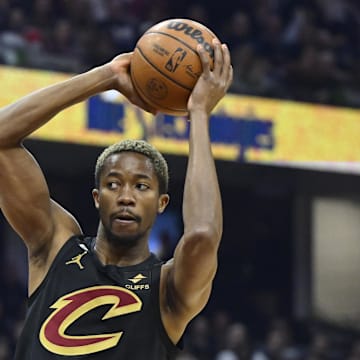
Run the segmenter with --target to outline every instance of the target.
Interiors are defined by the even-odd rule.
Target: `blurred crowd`
[[[19,272],[15,269],[11,269],[10,266],[0,266],[1,275],[0,276],[0,360],[11,360],[15,349],[17,339],[22,328],[26,307],[27,289],[20,277]],[[4,265],[5,261],[0,262]]]
[[[77,73],[106,62],[119,53],[132,50],[137,40],[146,29],[161,20],[172,17],[187,17],[201,22],[210,27],[231,50],[234,69],[234,80],[231,91],[235,93],[343,106],[360,107],[360,0],[242,0],[237,2],[226,0],[220,4],[202,0],[196,2],[184,1],[180,3],[163,0],[0,0],[0,63],[13,66]],[[252,332],[252,325],[223,311],[216,311],[196,318],[189,328],[184,340],[185,350],[177,360],[360,360],[360,341],[356,334],[340,332],[307,324],[300,330],[288,321],[279,319],[269,322],[267,331],[261,336]],[[0,360],[11,360],[18,334],[21,329],[25,306],[26,288],[15,271],[0,268]]]
[[[360,108],[360,2],[356,0],[244,0],[236,2],[226,0],[220,4],[203,0],[196,2],[185,0],[180,3],[163,0],[57,0],[0,0],[0,62],[11,65],[55,70],[76,73],[107,61],[120,52],[132,50],[138,38],[147,28],[161,20],[173,17],[187,17],[201,22],[210,27],[222,41],[228,43],[231,51],[234,68],[234,80],[232,91],[237,93]]]
[[[292,323],[288,320],[280,317],[270,320],[263,337],[259,338],[252,336],[250,324],[233,320],[226,311],[218,310],[210,316],[198,316],[191,325],[186,336],[185,351],[177,360],[356,360],[360,359],[360,339],[357,335],[338,331],[324,324],[315,323],[309,324]]]

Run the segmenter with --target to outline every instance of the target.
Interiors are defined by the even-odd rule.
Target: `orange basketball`
[[[211,40],[217,36],[201,23],[188,19],[179,19],[175,18],[163,21],[151,27],[141,36],[136,45],[131,62],[131,76],[136,89],[143,100],[162,113],[173,115],[186,115],[188,99],[193,88],[202,71],[201,61],[196,49],[198,44],[202,45],[208,54],[211,66],[213,65],[214,51]]]

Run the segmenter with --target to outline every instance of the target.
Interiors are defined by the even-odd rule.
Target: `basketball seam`
[[[154,103],[156,105],[163,109],[166,109],[175,112],[181,112],[183,113],[187,111],[183,109],[181,109],[169,107],[165,105],[159,103],[151,98],[151,100],[146,100],[146,94],[144,93],[136,80],[136,79],[133,75],[132,79],[135,84],[135,87],[137,91],[138,91],[145,102],[150,101]],[[180,116],[182,115],[177,115]]]
[[[167,74],[153,64],[150,60],[144,53],[139,45],[136,46],[136,47],[141,55],[147,62],[149,64],[161,74],[165,77],[172,82],[173,82],[179,86],[189,91],[192,91],[192,89],[182,84],[168,76]],[[196,51],[185,43],[175,37],[169,35],[169,37],[171,37],[177,40],[186,46],[194,52],[196,53]],[[166,35],[168,35],[165,33],[160,33]],[[158,34],[161,32],[157,32]]]
[[[166,36],[167,36],[176,40],[183,44],[183,45],[187,47],[195,53],[197,54],[197,53],[196,49],[195,49],[185,42],[182,39],[168,33],[159,31],[151,31],[147,32],[143,35],[154,34],[160,34]]]

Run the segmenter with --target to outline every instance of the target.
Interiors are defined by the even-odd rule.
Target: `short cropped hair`
[[[95,186],[99,189],[100,181],[100,177],[104,167],[105,163],[109,156],[117,153],[126,152],[133,152],[141,154],[145,156],[150,159],[152,163],[159,182],[159,193],[163,194],[167,193],[168,189],[169,175],[167,162],[162,155],[157,149],[147,142],[143,140],[131,140],[127,139],[129,140],[124,140],[109,146],[100,154],[97,160],[95,168]]]

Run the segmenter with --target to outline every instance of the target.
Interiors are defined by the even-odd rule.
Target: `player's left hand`
[[[188,103],[188,107],[189,113],[198,109],[204,111],[209,115],[218,102],[223,98],[232,83],[233,75],[233,69],[231,63],[230,53],[228,48],[225,44],[221,44],[217,39],[213,39],[214,53],[214,65],[211,71],[209,58],[203,47],[200,44],[197,49],[202,63],[203,71],[196,84],[190,96]]]

